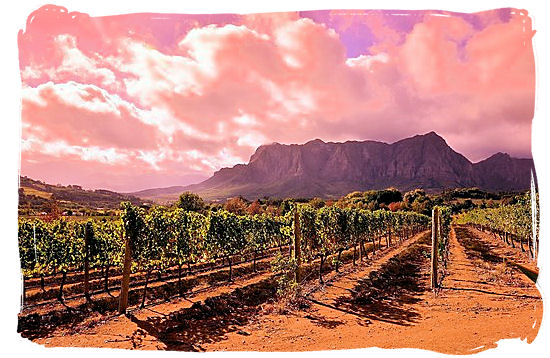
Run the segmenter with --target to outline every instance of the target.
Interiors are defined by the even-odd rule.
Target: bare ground
[[[379,251],[377,256],[357,266],[346,264],[339,273],[326,274],[326,286],[310,288],[303,308],[288,311],[272,300],[275,290],[274,279],[270,273],[242,277],[229,285],[135,311],[131,315],[101,318],[98,314],[75,327],[58,329],[33,341],[48,346],[76,346],[142,349],[160,349],[202,351],[238,350],[253,351],[296,351],[376,347],[389,348],[419,348],[454,354],[467,354],[494,347],[499,339],[520,337],[531,343],[536,336],[542,317],[542,301],[535,285],[512,261],[537,269],[533,264],[488,235],[466,227],[455,227],[451,233],[449,265],[442,281],[442,288],[434,294],[429,288],[429,238],[426,233],[420,234],[397,247]]]

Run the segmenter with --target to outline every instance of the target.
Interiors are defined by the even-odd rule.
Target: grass
[[[34,189],[35,188],[23,187],[22,188],[25,195],[32,195],[46,199],[51,199],[52,193],[50,193]]]

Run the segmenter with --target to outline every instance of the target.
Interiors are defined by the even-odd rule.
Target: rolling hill
[[[70,185],[66,186],[49,184],[23,176],[21,176],[19,187],[19,207],[40,208],[46,205],[50,202],[56,202],[65,208],[94,208],[117,209],[122,201],[129,201],[137,205],[142,204],[144,200],[134,196],[101,189],[93,190],[86,190],[77,185]]]

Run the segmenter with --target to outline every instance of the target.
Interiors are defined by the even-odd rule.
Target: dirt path
[[[124,348],[129,349],[165,349],[169,347],[173,349],[193,350],[193,347],[183,341],[177,342],[173,340],[176,346],[171,346],[168,341],[160,337],[159,331],[154,324],[172,315],[197,307],[202,308],[200,303],[210,298],[228,294],[241,287],[259,285],[273,275],[269,271],[259,274],[254,274],[234,280],[233,282],[210,289],[199,289],[183,298],[172,299],[168,302],[150,305],[143,309],[133,309],[128,316],[120,315],[107,317],[104,321],[101,315],[92,316],[87,320],[75,327],[58,329],[52,334],[45,337],[34,339],[36,343],[43,344],[47,346],[88,347]]]
[[[39,279],[35,278],[26,281],[26,302],[22,310],[24,314],[36,312],[47,312],[59,307],[57,299],[61,278],[59,274],[55,276],[51,276],[46,279],[47,282],[44,287],[44,291],[40,288]],[[182,279],[186,281],[219,273],[228,275],[229,269],[226,259],[219,259],[212,263],[192,264],[190,274],[187,266],[182,267]],[[76,307],[84,302],[84,281],[82,272],[70,272],[67,276],[67,281],[64,287],[63,294],[65,302],[69,306]],[[104,290],[104,277],[102,272],[95,269],[91,272],[90,288],[90,295],[94,298],[107,296]],[[149,287],[155,287],[169,282],[176,283],[178,275],[177,267],[172,267],[162,273],[162,279],[158,279],[158,272],[154,271],[150,274]],[[240,256],[235,254],[232,259],[233,268],[236,272],[243,267],[249,267],[253,261],[252,255],[247,253]],[[118,291],[122,273],[115,269],[111,269],[108,280],[110,293]],[[131,289],[138,289],[143,287],[145,282],[145,272],[140,271],[131,274]],[[270,262],[280,247],[275,247],[266,250],[256,258],[257,265]],[[39,309],[42,305],[45,309]],[[288,249],[283,246],[283,250]]]
[[[192,295],[197,291],[212,290],[225,283],[229,275],[229,268],[225,265],[218,267],[196,270],[190,274],[185,271],[181,279],[183,292],[187,295]],[[54,312],[66,312],[71,309],[79,311],[86,311],[86,300],[83,294],[66,297],[62,304],[56,299],[39,302],[33,305],[23,306],[19,316],[24,317],[34,314],[43,315],[50,315]],[[148,295],[147,302],[160,303],[177,296],[178,286],[178,275],[169,277],[164,276],[162,280],[158,280],[155,274],[151,274],[151,279],[148,286]],[[256,263],[257,273],[253,273],[253,266],[251,261],[244,260],[240,262],[234,262],[232,268],[234,278],[244,277],[269,271],[273,253],[272,252],[257,258]],[[118,307],[118,301],[119,287],[111,288],[108,295],[103,290],[95,292],[91,295],[94,302],[98,303],[98,311],[108,311],[110,307]],[[130,298],[131,304],[135,305],[141,302],[141,298],[144,282],[133,280],[130,285]],[[140,277],[141,273],[137,273],[132,277]],[[53,288],[53,294],[57,292],[59,288]]]
[[[185,350],[203,350],[203,345],[221,340],[227,332],[237,331],[243,334],[238,327],[251,322],[261,313],[274,309],[273,301],[276,291],[276,278],[267,270],[256,274],[249,274],[239,278],[230,284],[213,287],[197,287],[185,298],[155,303],[144,309],[132,309],[130,316],[102,316],[97,313],[90,312],[90,316],[72,327],[58,328],[33,339],[35,342],[49,346],[96,346],[115,348],[162,349]],[[390,255],[401,250],[401,246],[394,246],[379,248],[374,259],[371,252],[369,260],[362,263],[369,266],[371,260]],[[325,280],[329,281],[342,275],[354,266],[350,263],[342,266],[340,273],[330,272],[324,274]],[[351,250],[341,257],[351,262]],[[367,250],[372,250],[369,244]],[[416,237],[408,241],[419,239]],[[312,281],[316,281],[315,275]]]
[[[188,300],[180,299],[135,312],[128,317],[120,316],[89,328],[83,323],[75,331],[59,330],[52,336],[34,341],[49,346],[95,346],[133,349],[283,351],[342,349],[374,347],[391,348],[420,348],[455,354],[466,354],[494,347],[499,339],[522,337],[531,342],[537,334],[542,316],[542,301],[535,285],[520,271],[503,262],[504,253],[489,245],[481,235],[462,227],[457,227],[452,232],[450,240],[450,262],[442,288],[436,296],[429,289],[429,235],[425,233],[408,240],[400,246],[382,251],[369,263],[354,267],[350,264],[344,266],[341,273],[326,274],[327,285],[309,294],[310,306],[296,311],[286,312],[271,301],[275,289],[273,279],[269,273],[241,279],[214,292],[201,292]]]
[[[529,277],[533,280],[536,280],[539,271],[535,261],[531,259],[526,251],[522,252],[519,243],[516,243],[516,249],[506,244],[498,238],[498,236],[485,232],[479,230],[469,226],[465,228],[469,231],[471,235],[474,235],[479,238],[483,243],[489,247],[490,251],[499,256],[507,259],[508,261],[513,263]]]
[[[405,246],[400,252],[413,251],[409,258],[415,261],[400,268],[416,271],[409,282],[405,279],[400,290],[392,292],[391,287],[368,291],[366,296],[361,297],[361,281],[356,279],[371,272],[369,268],[334,282],[321,293],[314,295],[324,305],[314,304],[309,310],[297,312],[291,315],[265,315],[253,324],[241,329],[251,335],[245,336],[237,332],[227,334],[225,340],[205,346],[205,350],[238,350],[291,351],[362,348],[368,347],[397,348],[422,348],[450,354],[467,354],[495,347],[498,339],[522,337],[531,342],[537,334],[542,316],[542,301],[534,284],[517,270],[503,270],[500,264],[482,260],[473,261],[467,257],[465,248],[459,244],[453,231],[450,244],[450,262],[447,275],[443,281],[444,288],[435,296],[428,288],[429,282],[428,257],[424,254],[430,251],[426,241]],[[375,277],[369,282],[381,282],[386,278],[401,279],[399,264],[387,265],[390,260],[386,257],[376,264],[384,273],[379,281]],[[489,284],[479,278],[484,276],[493,276]],[[471,233],[460,231],[459,235],[466,236]]]

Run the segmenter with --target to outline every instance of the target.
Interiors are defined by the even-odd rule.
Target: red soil
[[[309,294],[309,306],[290,311],[262,296],[272,296],[271,273],[242,277],[231,284],[133,312],[128,316],[104,317],[97,314],[75,327],[58,329],[34,342],[49,346],[76,346],[136,349],[282,351],[296,351],[376,347],[389,348],[419,348],[454,354],[467,354],[494,347],[499,339],[520,337],[530,343],[536,337],[542,318],[542,301],[535,285],[515,266],[503,262],[503,258],[534,267],[532,263],[522,259],[521,255],[490,236],[465,227],[455,227],[451,233],[449,264],[442,282],[442,287],[435,295],[429,288],[429,248],[427,234],[420,234],[399,246],[379,252],[374,260],[355,266],[347,263],[339,273],[326,274],[326,284]],[[211,299],[221,295],[225,298],[217,301]]]

